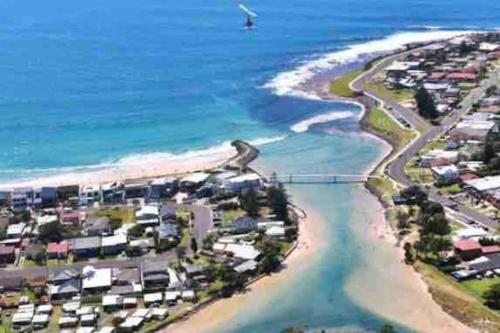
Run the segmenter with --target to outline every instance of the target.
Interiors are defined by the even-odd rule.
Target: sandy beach
[[[352,301],[364,308],[392,321],[396,322],[421,332],[475,332],[445,312],[433,300],[424,281],[414,269],[403,262],[404,254],[402,247],[396,247],[396,239],[384,216],[384,209],[369,192],[365,191],[358,197],[357,202],[363,203],[357,207],[355,214],[355,220],[362,224],[352,228],[358,236],[361,244],[370,249],[369,251],[363,251],[363,263],[351,275],[345,288]],[[368,232],[362,232],[366,228]]]
[[[0,184],[0,189],[9,189],[17,187],[38,187],[45,186],[86,185],[128,180],[138,180],[146,178],[151,178],[168,175],[180,175],[198,171],[208,170],[218,167],[236,154],[236,150],[228,144],[214,149],[199,152],[194,156],[179,154],[181,155],[162,154],[164,153],[152,154],[148,159],[141,156],[131,156],[113,165],[88,167],[81,171],[77,170],[65,171],[64,169],[54,175],[32,179],[29,179]]]
[[[276,291],[288,287],[299,270],[304,270],[325,244],[326,240],[321,237],[324,226],[324,222],[321,217],[312,210],[306,207],[307,217],[300,220],[299,225],[300,230],[298,240],[298,246],[286,259],[284,263],[285,267],[281,272],[263,278],[252,284],[246,293],[234,295],[232,298],[218,300],[204,308],[197,313],[187,319],[173,324],[160,332],[188,333],[197,332],[209,332],[214,330],[225,322],[231,319],[241,310],[257,299],[261,302],[265,302],[268,299],[272,299]]]

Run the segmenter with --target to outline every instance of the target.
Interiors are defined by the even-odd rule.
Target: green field
[[[124,224],[127,223],[133,223],[136,221],[135,216],[135,212],[133,208],[120,208],[118,209],[108,209],[102,210],[95,212],[94,216],[99,217],[106,216],[110,218],[111,219],[120,219]]]
[[[381,84],[373,82],[370,82],[365,84],[364,88],[372,90],[378,94],[395,102],[401,102],[409,100],[413,100],[413,94],[410,90],[406,89],[397,89],[392,90],[388,89]]]
[[[366,121],[371,128],[382,136],[390,140],[396,147],[398,149],[404,146],[413,139],[414,135],[415,135],[412,131],[403,129],[380,108],[369,110]]]
[[[359,69],[359,70],[341,75],[331,82],[330,87],[330,92],[336,96],[345,97],[353,97],[355,94],[355,92],[349,88],[350,81],[351,82],[363,72],[363,69]]]
[[[484,279],[480,280],[474,279],[468,280],[461,282],[462,286],[464,286],[469,292],[469,293],[473,295],[482,301],[484,301],[483,297],[483,293],[487,290],[493,285],[497,283],[500,283],[500,277],[496,277],[492,278]]]

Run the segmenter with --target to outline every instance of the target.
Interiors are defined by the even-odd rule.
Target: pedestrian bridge
[[[307,174],[281,174],[273,173],[268,179],[274,183],[299,184],[334,184],[357,183],[362,183],[366,182],[371,178],[379,178],[379,176],[360,174],[345,174],[329,173]]]

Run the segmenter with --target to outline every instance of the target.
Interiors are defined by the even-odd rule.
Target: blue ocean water
[[[298,85],[320,69],[337,70],[358,64],[367,52],[389,50],[434,33],[438,36],[444,30],[475,30],[494,29],[500,26],[500,2],[488,0],[406,0],[372,0],[246,1],[258,13],[256,30],[243,30],[244,19],[237,7],[237,1],[96,0],[78,1],[54,0],[43,1],[3,0],[0,5],[0,182],[51,175],[75,168],[82,170],[98,165],[106,166],[126,160],[127,156],[165,152],[176,154],[213,147],[237,138],[251,140],[286,136],[284,140],[261,147],[264,161],[272,169],[300,171],[364,171],[380,151],[379,142],[359,137],[357,123],[358,107],[339,103],[328,103],[296,97],[306,94]],[[250,309],[235,319],[233,330],[244,332],[275,332],[290,325],[301,324],[311,327],[353,326],[376,329],[383,319],[354,305],[342,290],[344,279],[359,262],[354,250],[358,245],[348,226],[352,221],[353,186],[299,189],[306,201],[331,222],[331,238],[342,242],[343,246],[333,245],[316,260],[312,274],[304,276],[284,298],[260,309]]]

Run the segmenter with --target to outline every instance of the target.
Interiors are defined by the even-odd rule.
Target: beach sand
[[[417,272],[410,266],[404,264],[404,252],[402,247],[396,247],[396,239],[384,216],[384,210],[374,197],[365,190],[356,197],[357,205],[354,219],[359,225],[352,227],[365,249],[363,253],[363,264],[356,269],[349,278],[344,290],[356,304],[389,320],[422,332],[475,332],[442,310],[433,300],[425,283]]]
[[[187,333],[198,332],[210,332],[221,326],[225,322],[233,318],[241,310],[253,303],[253,300],[258,300],[260,304],[265,303],[266,299],[272,299],[277,291],[290,286],[293,282],[293,278],[300,275],[299,271],[305,270],[313,260],[311,259],[320,252],[322,247],[326,245],[326,240],[321,237],[324,226],[324,222],[320,216],[310,209],[307,209],[307,217],[300,220],[299,225],[300,230],[297,247],[286,259],[284,263],[285,267],[281,272],[262,278],[250,286],[247,293],[234,295],[232,298],[218,300],[204,308],[197,313],[183,321],[171,325],[161,332]]]
[[[97,166],[88,168],[84,171],[72,171],[66,172],[63,170],[55,175],[0,184],[0,189],[9,189],[17,187],[38,187],[45,186],[82,185],[100,184],[110,182],[129,180],[137,180],[168,175],[179,175],[216,168],[225,162],[236,154],[236,150],[233,147],[229,146],[219,149],[205,152],[201,152],[196,156],[192,157],[180,155],[159,154],[153,157],[144,159],[144,157],[139,156],[126,158],[128,160],[111,166]]]

